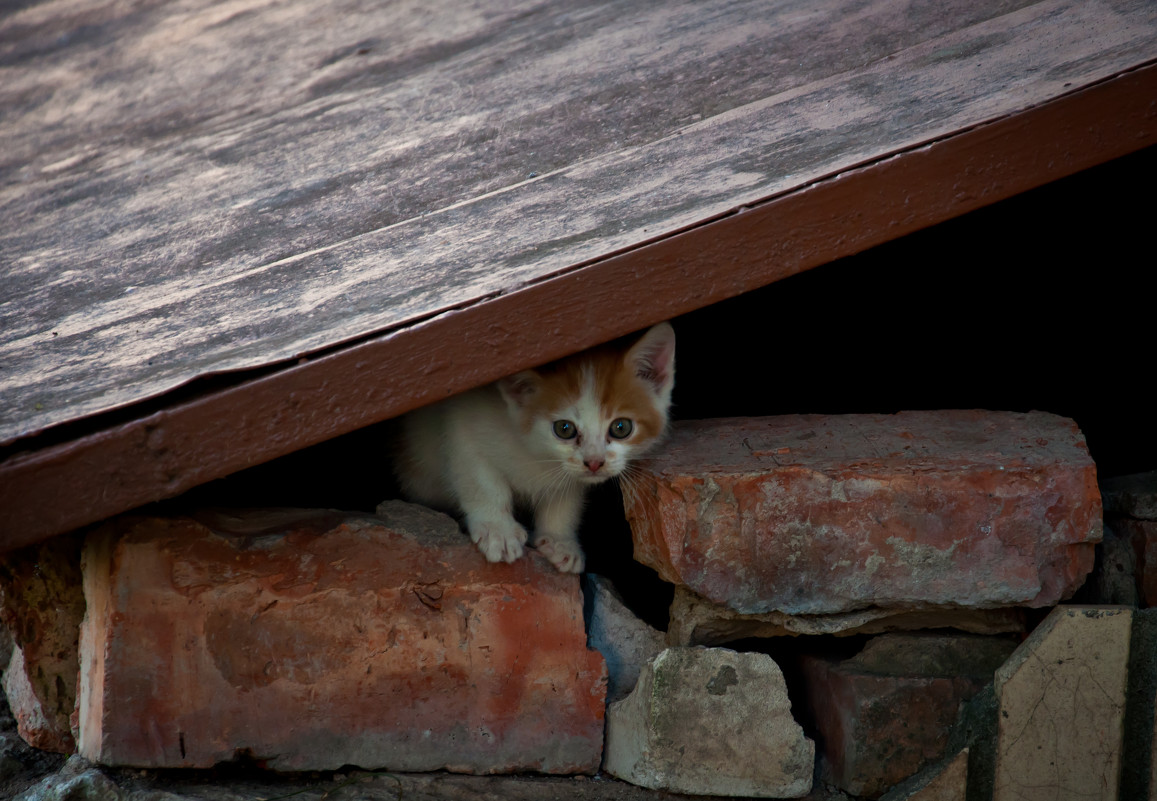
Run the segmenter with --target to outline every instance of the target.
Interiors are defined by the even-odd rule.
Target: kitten
[[[403,416],[395,469],[404,493],[411,500],[462,514],[467,532],[488,560],[511,562],[522,556],[528,533],[513,517],[516,503],[533,509],[534,545],[560,572],[582,572],[585,560],[577,536],[586,488],[621,474],[631,460],[655,444],[666,429],[674,375],[675,332],[667,322],[648,329],[632,346],[608,345],[514,375]]]

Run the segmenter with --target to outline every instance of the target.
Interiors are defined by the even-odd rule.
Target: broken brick
[[[69,535],[5,554],[0,562],[0,617],[12,636],[13,649],[4,677],[4,688],[21,737],[29,744],[39,749],[72,754],[76,745],[70,722],[76,702],[78,666],[78,632],[85,610],[80,571],[80,537]]]
[[[1157,607],[1157,521],[1121,519],[1117,519],[1112,524],[1130,546],[1135,560],[1136,586],[1139,592],[1141,605],[1145,607]]]
[[[955,609],[895,610],[873,607],[849,612],[823,615],[791,615],[775,611],[752,615],[742,615],[725,606],[701,598],[683,587],[676,587],[671,605],[667,641],[673,645],[701,645],[714,646],[749,638],[769,638],[785,636],[818,635],[848,636],[912,630],[953,629],[976,634],[1020,633],[1025,629],[1024,611],[1016,608],[992,609]]]
[[[677,423],[661,453],[640,462],[631,482],[624,486],[624,503],[632,527],[636,557],[667,580],[741,613],[830,614],[877,606],[890,608],[1048,606],[1072,594],[1093,566],[1094,547],[1101,535],[1101,506],[1094,466],[1079,430],[1071,420],[1041,412],[923,411],[892,415],[796,416],[702,420]]]
[[[263,528],[252,520],[137,519],[114,522],[90,537],[84,555],[84,585],[90,611],[81,630],[80,753],[94,762],[136,767],[206,767],[244,754],[277,770],[335,769],[345,765],[405,771],[594,773],[601,759],[606,674],[602,656],[586,647],[579,578],[560,573],[534,553],[512,564],[489,564],[450,518],[420,507],[398,503],[378,509],[383,518],[337,518],[316,513]]]
[[[857,656],[842,661],[809,655],[800,659],[810,709],[816,728],[817,742],[825,777],[835,786],[853,795],[875,798],[898,783],[945,756],[949,745],[949,736],[964,703],[992,681],[994,671],[1015,648],[1015,643],[1003,638],[958,634],[888,634],[873,638]]]
[[[1109,478],[1102,481],[1101,486],[1105,513],[1109,515],[1119,515],[1141,520],[1157,521],[1157,470],[1146,473],[1134,474]]]

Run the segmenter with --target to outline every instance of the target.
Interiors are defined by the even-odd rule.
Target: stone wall
[[[1151,605],[1157,474],[1105,485],[1106,545],[1102,539],[1102,494],[1082,437],[1072,422],[1052,415],[966,412],[710,420],[677,424],[667,445],[623,486],[637,557],[677,588],[666,633],[639,621],[606,578],[586,577],[585,589],[532,552],[514,564],[488,564],[447,516],[395,501],[366,516],[319,510],[268,510],[115,520],[79,538],[5,556],[0,607],[16,644],[4,683],[23,737],[38,748],[77,753],[98,764],[142,768],[203,768],[241,758],[278,771],[369,769],[474,773],[607,774],[659,791],[736,796],[797,797],[835,789],[853,797],[944,799],[1157,798],[1153,772],[1157,623]]]

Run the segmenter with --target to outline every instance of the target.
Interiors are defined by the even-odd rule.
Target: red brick
[[[754,615],[742,615],[722,605],[702,599],[683,587],[676,587],[671,605],[667,641],[674,645],[702,645],[715,646],[744,639],[807,635],[827,635],[844,636],[878,634],[888,632],[939,629],[952,629],[975,634],[1019,633],[1025,631],[1025,611],[1017,608],[979,609],[942,608],[925,610],[896,610],[874,607],[845,613],[821,615],[789,615],[778,611]]]
[[[1136,557],[1137,584],[1143,607],[1157,607],[1157,521],[1118,519],[1112,522],[1114,530],[1125,536],[1130,541]]]
[[[512,564],[489,564],[448,517],[402,503],[391,508],[392,520],[322,518],[282,527],[279,534],[225,535],[190,519],[144,519],[113,524],[89,538],[84,564],[89,613],[81,633],[80,754],[103,764],[149,767],[206,767],[244,752],[278,770],[332,769],[348,764],[369,768],[487,773],[529,770],[551,773],[595,772],[601,757],[606,674],[602,656],[586,647],[578,576],[560,574],[535,553]]]
[[[4,688],[21,737],[37,749],[71,754],[76,747],[70,719],[75,708],[78,664],[77,638],[85,605],[80,583],[80,538],[73,536],[59,538],[4,555],[0,569],[0,617],[13,636],[13,653],[4,677]]]
[[[1143,520],[1157,521],[1157,470],[1151,472],[1121,476],[1106,479],[1100,483],[1106,515],[1118,515]]]
[[[818,750],[826,781],[853,795],[875,798],[899,782],[946,755],[949,732],[958,719],[961,705],[992,681],[994,671],[1012,652],[1016,644],[1008,640],[971,635],[888,634],[875,638],[858,656],[842,661],[806,656],[801,659],[810,713],[814,716]]]
[[[1094,544],[1101,537],[1101,507],[1094,466],[1075,423],[1047,413],[1018,414],[977,411],[931,411],[892,415],[798,416],[679,422],[661,453],[643,462],[623,493],[638,558],[667,580],[747,615],[777,610],[793,614],[838,613],[876,605],[895,608],[1049,606],[1073,593],[1093,566]]]

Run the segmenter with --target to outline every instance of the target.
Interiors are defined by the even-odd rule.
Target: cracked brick
[[[1101,537],[1101,505],[1094,466],[1079,430],[1071,420],[1041,412],[923,411],[891,415],[797,416],[703,420],[678,423],[661,453],[643,461],[624,488],[624,502],[632,527],[636,557],[671,582],[740,613],[834,614],[877,606],[891,609],[1045,607],[1073,594],[1093,565],[1095,544]]]
[[[84,584],[90,610],[81,631],[80,754],[103,764],[144,767],[207,767],[242,753],[277,770],[335,769],[344,765],[410,771],[593,773],[601,759],[606,674],[602,656],[586,647],[578,576],[560,574],[535,553],[513,564],[488,564],[449,517],[405,503],[378,510],[389,519],[312,514],[264,529],[250,520],[226,520],[225,531],[191,519],[140,519],[115,522],[89,537],[84,556]]]

